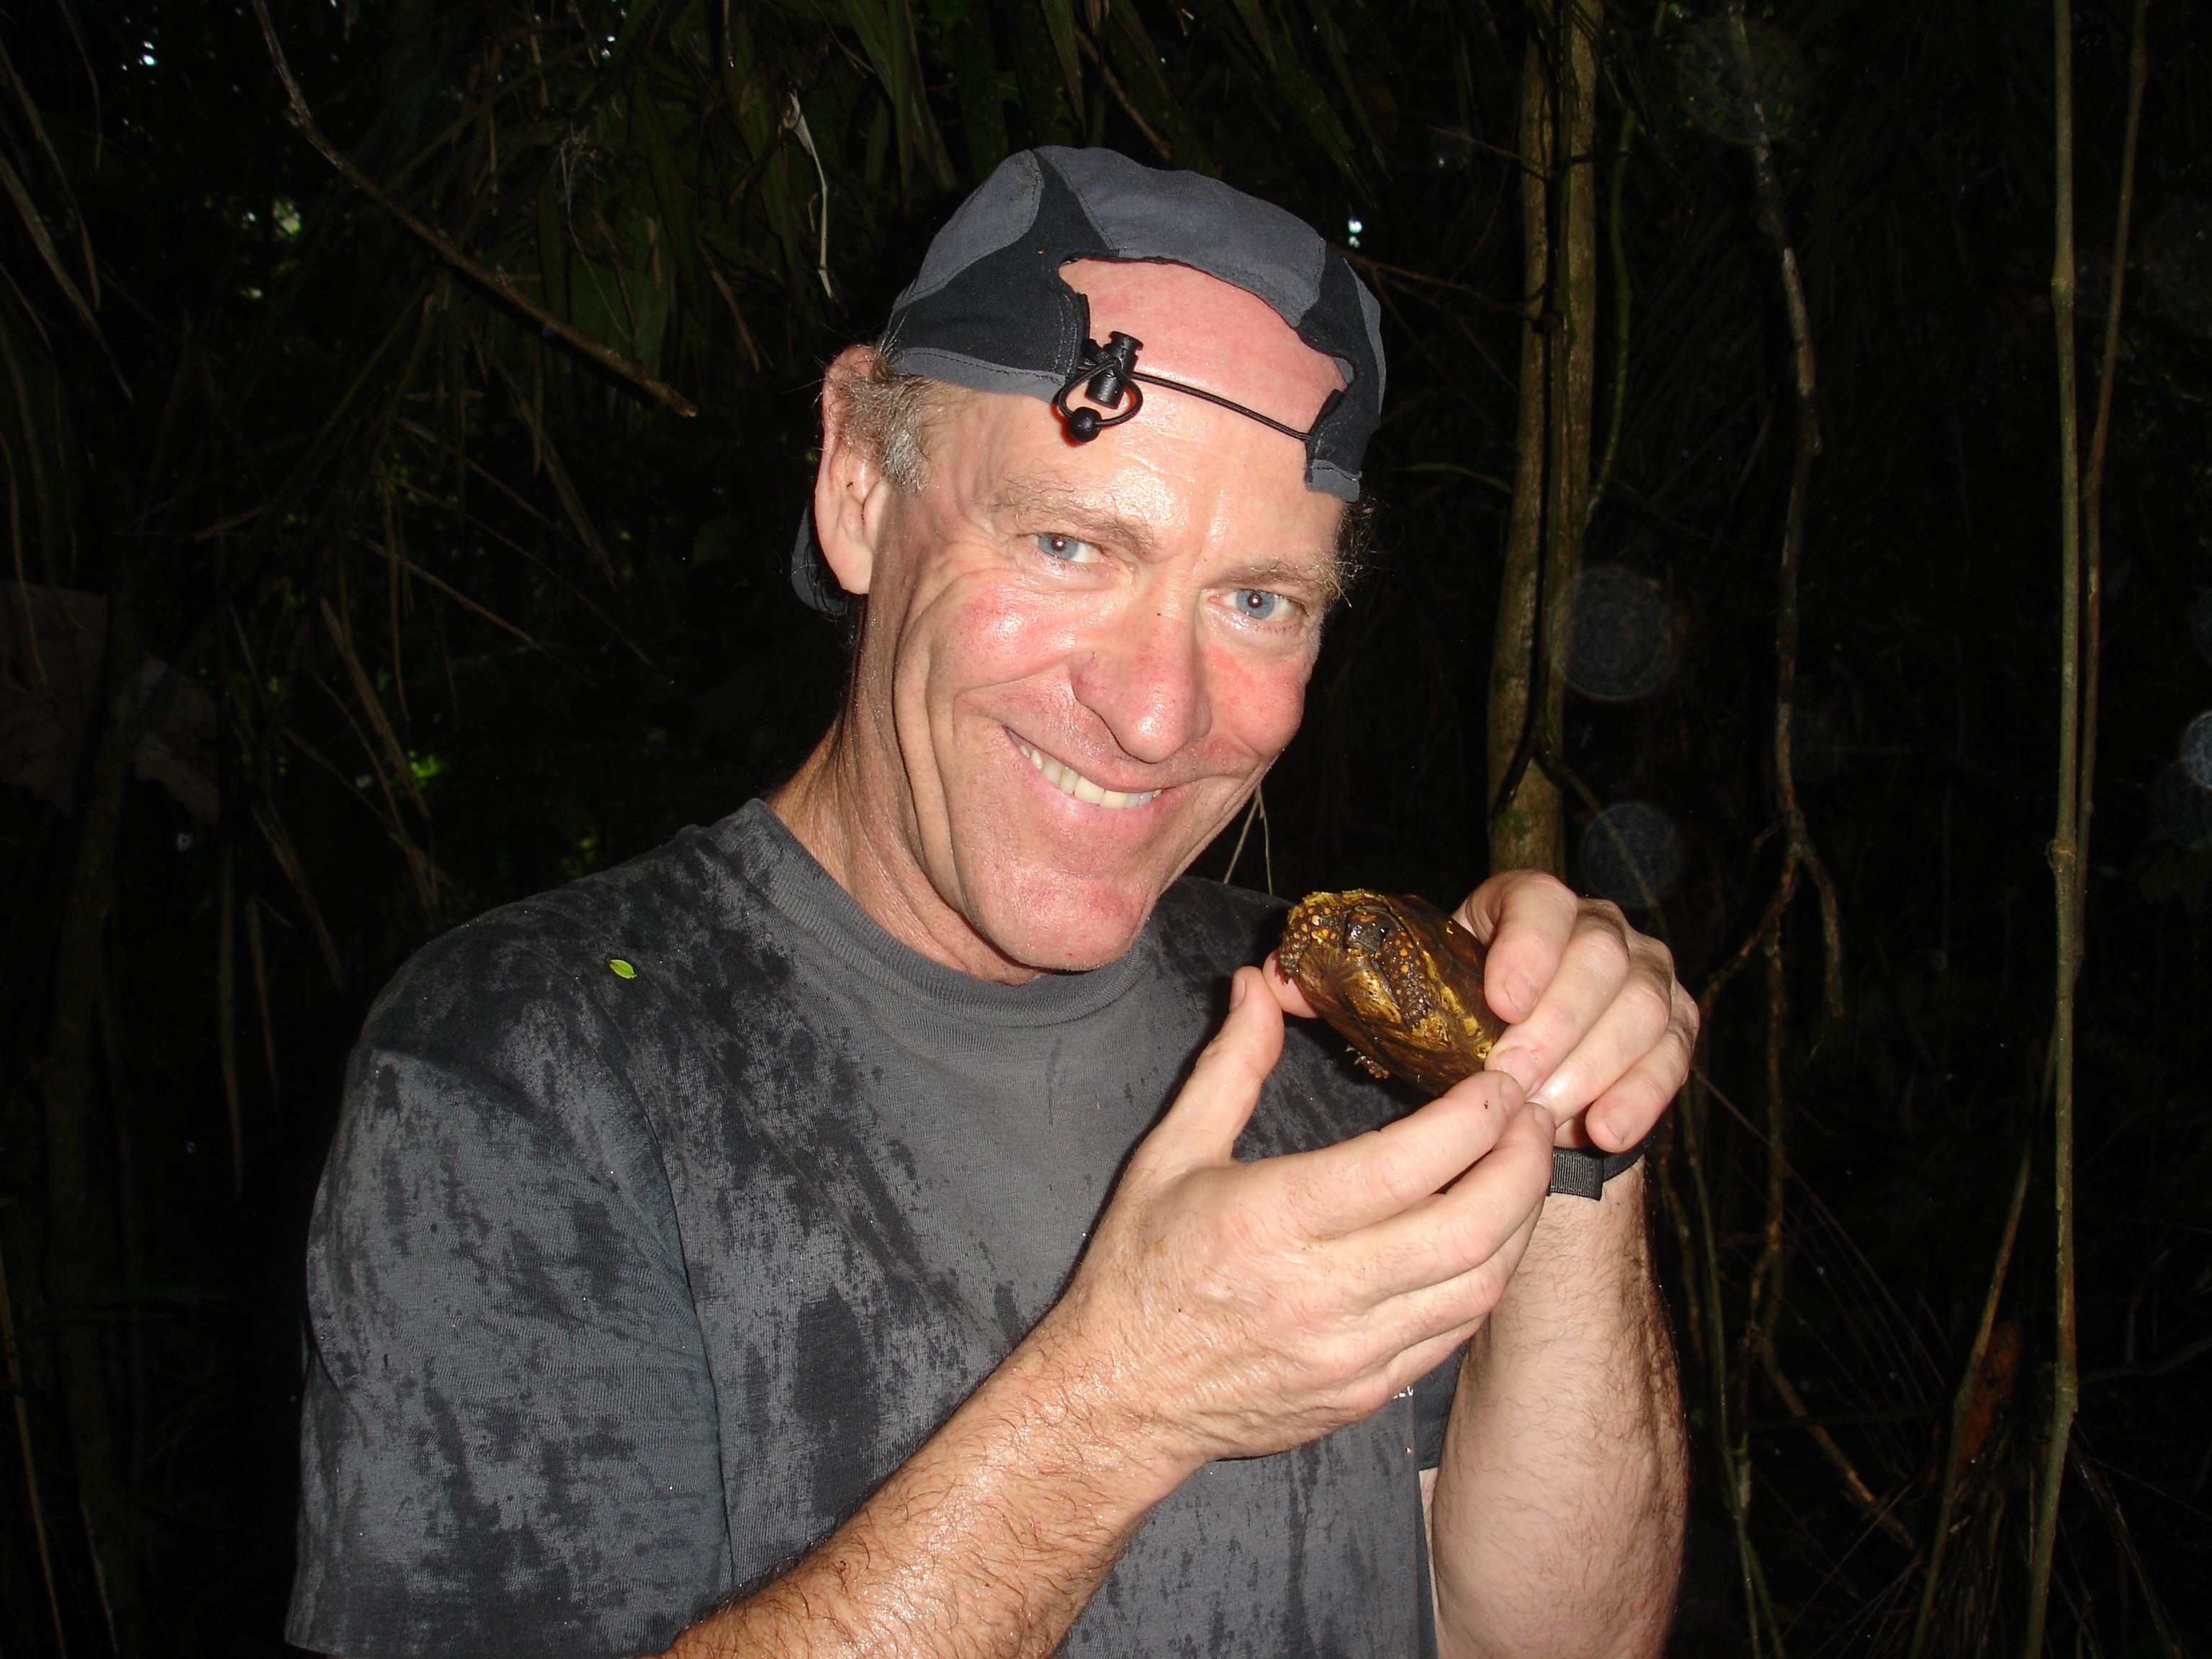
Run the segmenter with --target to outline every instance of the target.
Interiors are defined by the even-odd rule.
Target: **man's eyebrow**
[[[1015,478],[1002,485],[989,501],[992,517],[1066,528],[1148,558],[1158,551],[1158,540],[1150,526],[1123,514],[1111,503],[1048,481]],[[1341,597],[1346,572],[1333,547],[1310,562],[1278,557],[1260,559],[1237,568],[1231,578],[1238,586],[1277,586],[1317,595],[1325,605]]]
[[[1144,556],[1158,551],[1158,538],[1149,526],[1125,515],[1110,504],[1049,483],[1017,478],[1002,486],[988,504],[992,517],[1062,524]]]
[[[1231,577],[1238,586],[1264,588],[1280,587],[1316,591],[1334,597],[1337,582],[1334,554],[1307,562],[1273,559],[1255,562],[1237,568]]]

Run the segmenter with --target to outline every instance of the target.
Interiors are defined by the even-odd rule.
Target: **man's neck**
[[[1011,959],[980,935],[960,912],[945,902],[914,853],[903,814],[890,808],[867,810],[861,802],[898,798],[860,776],[860,744],[845,740],[847,716],[841,716],[793,777],[768,798],[768,804],[801,845],[867,915],[896,939],[931,960],[993,983],[1019,984],[1038,976],[1041,970]]]

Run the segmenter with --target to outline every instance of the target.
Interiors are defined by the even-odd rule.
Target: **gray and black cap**
[[[1109,149],[1045,147],[1011,155],[960,207],[933,240],[917,276],[896,300],[884,338],[891,367],[980,391],[1031,395],[1054,404],[1079,442],[1135,414],[1143,398],[1137,383],[1171,386],[1238,411],[1304,441],[1307,486],[1349,501],[1358,499],[1364,451],[1379,420],[1385,378],[1377,301],[1340,253],[1297,216],[1204,175],[1148,168]],[[1346,381],[1303,433],[1209,392],[1149,374],[1137,362],[1142,343],[1117,333],[1103,347],[1091,337],[1088,301],[1059,276],[1063,264],[1085,258],[1187,264],[1262,298],[1310,347],[1334,359]],[[810,511],[803,519],[793,561],[793,586],[811,607],[835,614],[847,601],[817,547]]]

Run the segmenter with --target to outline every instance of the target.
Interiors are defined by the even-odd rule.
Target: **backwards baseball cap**
[[[962,204],[933,240],[917,276],[896,301],[884,346],[890,367],[975,390],[1032,395],[1052,404],[1073,441],[1090,442],[1141,413],[1145,386],[1164,387],[1220,405],[1303,441],[1308,488],[1356,501],[1364,449],[1379,420],[1385,378],[1377,301],[1340,254],[1297,216],[1204,175],[1148,168],[1110,150],[1044,147],[1012,155]],[[1267,303],[1308,346],[1332,358],[1346,384],[1329,396],[1309,428],[1302,431],[1211,392],[1151,374],[1141,366],[1142,341],[1115,332],[1103,345],[1091,337],[1087,298],[1060,278],[1061,266],[1080,259],[1164,262],[1189,266],[1248,291]],[[802,519],[791,568],[793,587],[811,607],[836,615],[848,600],[817,547],[810,507]]]

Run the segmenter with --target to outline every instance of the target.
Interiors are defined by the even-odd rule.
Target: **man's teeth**
[[[1141,805],[1154,799],[1160,792],[1157,790],[1133,793],[1109,790],[1018,738],[1017,746],[1045,778],[1057,788],[1083,802],[1116,810]]]

